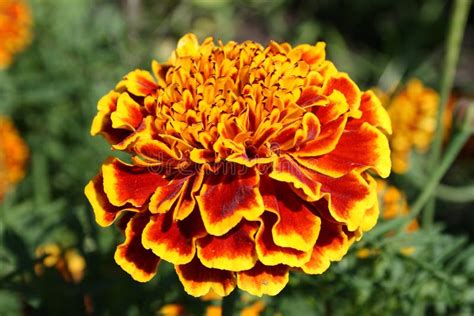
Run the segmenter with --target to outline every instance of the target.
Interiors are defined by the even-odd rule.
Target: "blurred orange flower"
[[[373,92],[361,92],[348,75],[337,70],[333,63],[325,58],[325,44],[291,46],[270,42],[266,48],[254,42],[214,44],[211,37],[200,44],[192,33],[179,40],[177,47],[167,64],[152,63],[153,72],[133,70],[98,102],[98,113],[92,122],[91,135],[102,134],[111,144],[113,149],[131,153],[131,165],[113,157],[105,161],[100,172],[86,187],[85,192],[94,210],[97,224],[108,227],[122,213],[121,223],[126,223],[125,240],[116,250],[115,261],[136,280],[145,282],[153,277],[161,259],[172,263],[187,293],[194,296],[203,296],[211,290],[224,297],[237,287],[254,295],[277,295],[288,282],[290,268],[310,274],[319,274],[344,256],[352,242],[375,225],[378,215],[376,184],[368,169],[386,178],[390,172],[390,153],[386,134],[391,132],[390,118]]]
[[[8,67],[11,64],[13,56],[23,50],[31,41],[31,31],[32,19],[29,7],[27,5],[24,0],[0,0],[0,69]]]
[[[421,152],[427,151],[432,140],[436,126],[436,117],[438,109],[439,97],[436,91],[424,86],[420,80],[412,79],[401,92],[394,96],[388,106],[388,112],[392,122],[393,132],[390,139],[390,143],[392,152],[392,170],[397,173],[405,173],[409,168],[410,152],[415,149]]]
[[[386,220],[390,220],[402,216],[408,215],[410,211],[405,194],[396,187],[390,184],[385,180],[377,179],[377,191],[383,218]],[[364,258],[380,254],[380,249],[361,248],[356,253],[357,257]],[[418,221],[415,219],[409,223],[405,229],[405,232],[410,233],[418,230],[419,226]],[[405,255],[410,255],[415,251],[415,247],[401,247],[400,252]]]
[[[167,304],[160,309],[158,315],[167,316],[180,316],[193,315],[192,313],[188,313],[183,305],[177,304]],[[262,313],[265,308],[265,302],[259,300],[242,309],[240,313],[241,316],[258,316]],[[209,305],[206,309],[205,316],[222,316],[222,307],[218,305]]]
[[[27,146],[21,137],[13,124],[9,118],[0,116],[0,201],[2,200],[7,191],[23,178],[25,173],[25,166],[29,155]]]
[[[402,216],[408,215],[410,210],[407,202],[405,194],[396,187],[387,183],[387,181],[383,180],[377,180],[377,189],[380,201],[381,201],[382,215],[385,220],[389,220]],[[406,228],[406,232],[412,232],[418,230],[419,226],[417,221],[415,218]]]
[[[34,266],[37,275],[42,275],[45,268],[56,268],[66,282],[70,282],[79,283],[83,279],[86,266],[86,261],[76,249],[64,249],[57,244],[52,243],[37,247],[35,252],[37,258],[44,258]]]

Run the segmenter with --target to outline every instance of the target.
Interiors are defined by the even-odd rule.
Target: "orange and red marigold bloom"
[[[325,58],[325,44],[292,46],[270,42],[266,48],[254,42],[215,44],[210,37],[200,44],[194,35],[188,34],[179,41],[176,49],[166,64],[152,63],[152,73],[142,70],[132,71],[111,91],[100,100],[91,131],[93,135],[102,134],[116,150],[127,151],[131,156],[131,164],[112,157],[106,160],[97,176],[86,185],[85,193],[93,207],[97,223],[102,226],[111,225],[120,215],[119,226],[124,227],[125,240],[116,250],[115,261],[137,281],[149,281],[154,275],[161,259],[172,263],[186,291],[193,296],[203,296],[211,290],[224,297],[236,287],[255,295],[275,295],[283,289],[289,278],[289,269],[319,275],[346,253],[351,243],[375,225],[378,215],[376,183],[368,171],[387,177],[390,171],[390,151],[385,133],[391,133],[390,119],[372,91],[361,92],[355,83]]]
[[[6,117],[0,116],[0,202],[2,201],[6,193],[18,182],[23,178],[25,174],[26,164],[29,154],[27,146],[10,119]]]
[[[28,5],[22,0],[0,0],[0,69],[8,67],[12,61],[13,56],[23,50],[31,41],[31,32],[32,18]]]

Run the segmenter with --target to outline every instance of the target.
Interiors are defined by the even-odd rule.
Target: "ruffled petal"
[[[224,297],[231,293],[234,289],[236,285],[236,279],[233,272],[215,269],[211,269],[207,268],[200,263],[199,259],[196,258],[188,264],[182,265],[176,265],[175,269],[181,282],[184,286],[184,290],[190,295],[197,297],[205,295],[212,290],[218,295]]]
[[[320,235],[312,253],[311,258],[306,264],[301,267],[304,272],[308,274],[322,274],[329,266],[331,261],[337,261],[341,260],[348,250],[351,244],[351,241],[343,230],[342,225],[325,220],[323,220]]]
[[[321,126],[321,130],[317,138],[304,144],[296,151],[292,155],[300,157],[309,157],[320,156],[332,151],[337,145],[346,125],[347,119],[347,114]]]
[[[369,175],[366,175],[365,177],[369,184],[371,192],[375,197],[373,198],[377,201],[373,204],[373,206],[368,208],[365,212],[360,228],[364,232],[371,230],[376,224],[379,216],[380,211],[379,208],[379,204],[377,200],[377,183],[374,179],[374,178]]]
[[[257,255],[260,261],[264,264],[270,266],[275,266],[279,264],[285,264],[293,267],[297,267],[302,265],[308,261],[311,255],[311,250],[306,252],[301,251],[291,248],[280,247],[273,242],[272,230],[278,218],[273,213],[265,212],[261,217],[260,221],[261,223],[255,239]]]
[[[269,177],[275,180],[282,182],[290,183],[297,189],[301,189],[309,198],[313,200],[317,200],[321,197],[320,190],[321,184],[314,181],[313,177],[314,171],[303,168],[297,164],[294,160],[287,156],[281,156],[274,162],[272,170],[269,174]]]
[[[252,269],[237,273],[237,283],[239,288],[252,294],[260,297],[263,295],[277,295],[285,287],[289,280],[289,267],[284,265],[273,266],[269,267],[258,262]]]
[[[183,221],[175,221],[171,212],[164,214],[159,214],[151,216],[150,220],[143,231],[142,240],[143,248],[150,249],[158,256],[164,260],[179,265],[189,263],[193,258],[196,251],[195,244],[195,240],[200,237],[206,235],[206,233],[198,212],[196,212],[187,219]]]
[[[110,203],[116,206],[122,206],[128,203],[132,204],[133,206],[140,207],[146,202],[156,189],[158,187],[164,185],[167,181],[159,174],[151,172],[145,168],[136,167],[125,163],[116,158],[109,158],[103,163],[102,170],[104,181],[104,190],[108,198]]]
[[[391,167],[390,154],[390,150],[387,137],[379,130],[366,122],[361,125],[356,125],[348,124],[341,136],[337,145],[334,150],[327,154],[319,157],[301,157],[295,154],[295,159],[301,164],[311,169],[332,177],[338,177],[353,172],[363,172],[369,169],[373,169],[381,176],[385,178],[389,175]]]
[[[110,226],[121,213],[125,211],[138,212],[138,210],[130,207],[120,208],[113,205],[109,202],[103,188],[103,178],[102,173],[99,173],[87,184],[84,191],[87,198],[93,209],[96,221],[100,226],[105,227]]]
[[[381,129],[387,133],[392,134],[391,120],[387,112],[382,105],[378,97],[370,90],[362,94],[360,109],[362,112],[362,117],[357,121],[363,122],[367,122],[373,126]]]
[[[327,208],[334,219],[340,222],[345,223],[350,231],[354,231],[360,226],[366,210],[371,207],[377,202],[376,195],[372,192],[368,183],[358,173],[350,173],[339,178],[332,178],[321,174],[315,173],[314,179],[321,184],[321,191],[326,198],[328,202]]]
[[[259,176],[255,169],[249,169],[236,165],[232,165],[226,170],[221,169],[216,173],[207,174],[200,192],[196,199],[207,231],[212,235],[219,236],[223,235],[238,224],[242,218],[253,220],[257,219],[264,211],[263,202],[262,198],[258,189]]]
[[[117,107],[117,103],[120,93],[114,91],[110,91],[109,93],[102,97],[99,101],[97,106],[98,112],[94,118],[92,123],[90,132],[93,137],[100,134],[104,136],[107,141],[112,144],[116,144],[122,141],[130,134],[130,130],[116,129],[112,127],[111,114],[115,111]]]
[[[291,248],[302,251],[308,251],[312,249],[318,237],[321,221],[319,217],[311,210],[311,206],[292,191],[288,185],[274,181],[269,181],[262,182],[260,190],[264,199],[266,209],[276,214],[278,218],[276,223],[272,229],[273,241],[277,246]]]
[[[198,240],[197,245],[198,256],[202,264],[207,267],[223,270],[236,271],[241,271],[251,269],[257,261],[257,256],[255,248],[255,234],[259,225],[255,222],[242,221],[235,227],[226,234],[222,236],[213,236],[209,235]]]
[[[174,218],[177,220],[183,220],[189,216],[194,209],[196,204],[195,195],[200,189],[202,185],[204,174],[203,170],[199,170],[198,172],[187,181],[186,181],[184,189],[178,200],[174,209]]]
[[[320,122],[320,123],[324,125],[337,119],[344,115],[349,110],[349,106],[343,93],[336,90],[334,90],[331,94],[326,97],[327,101],[327,105],[323,107],[318,107],[311,110],[316,114]]]
[[[177,178],[169,180],[167,183],[158,187],[151,197],[149,207],[150,212],[155,214],[160,213],[165,213],[169,211],[178,198],[182,195],[185,188],[189,180],[189,176],[185,178]]]
[[[147,282],[156,274],[156,270],[160,261],[160,258],[154,255],[152,251],[144,249],[141,242],[142,232],[149,219],[148,214],[138,214],[131,218],[125,231],[126,241],[118,246],[115,253],[114,258],[117,264],[121,266],[123,270],[130,274],[134,280],[141,282]]]
[[[117,106],[115,111],[111,115],[112,128],[117,129],[127,129],[133,131],[137,129],[140,125],[143,119],[143,115],[139,104],[132,99],[128,93],[124,92],[119,97],[117,101]]]
[[[325,84],[323,88],[324,92],[323,95],[329,95],[335,90],[341,92],[345,97],[346,101],[349,106],[349,109],[353,112],[351,116],[356,117],[356,116],[360,117],[361,113],[360,113],[359,109],[361,98],[361,93],[358,87],[350,78],[346,73],[341,73],[332,76]]]
[[[134,94],[134,95],[144,97],[156,93],[158,86],[154,78],[149,72],[144,70],[136,69],[126,75],[124,79],[127,90]]]

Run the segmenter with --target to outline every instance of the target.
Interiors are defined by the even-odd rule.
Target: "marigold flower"
[[[177,47],[167,64],[152,63],[152,73],[142,70],[133,70],[98,102],[98,113],[92,122],[91,135],[102,134],[111,144],[113,149],[125,151],[132,155],[130,164],[115,158],[106,159],[98,175],[86,186],[85,193],[93,207],[97,224],[109,226],[124,212],[120,222],[126,224],[124,243],[118,246],[115,255],[116,262],[136,280],[144,282],[153,277],[161,259],[172,263],[187,293],[200,297],[212,290],[221,296],[227,295],[236,287],[255,295],[277,295],[288,282],[290,269],[310,274],[322,274],[333,261],[340,260],[354,241],[375,225],[378,215],[376,184],[368,170],[387,178],[391,167],[389,146],[384,132],[391,133],[390,118],[372,91],[361,92],[355,83],[325,58],[325,44],[291,46],[272,42],[266,47],[253,42],[216,44],[209,37],[201,45],[192,33],[179,40]]]
[[[7,191],[23,178],[25,173],[25,165],[29,155],[27,146],[9,118],[0,116],[0,201],[2,200]]]
[[[407,83],[406,88],[394,97],[388,106],[388,112],[392,122],[393,132],[390,139],[390,143],[392,152],[392,167],[394,172],[399,173],[405,173],[409,168],[409,164],[410,152],[415,149],[421,152],[427,151],[432,140],[436,126],[436,117],[438,109],[439,97],[436,91],[424,86],[420,80],[412,79]]]
[[[5,68],[10,65],[13,56],[23,50],[31,41],[31,30],[32,20],[29,8],[23,0],[0,0],[0,69]]]

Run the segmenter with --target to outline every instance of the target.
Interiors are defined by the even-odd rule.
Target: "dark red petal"
[[[209,235],[198,240],[197,245],[198,255],[203,265],[209,268],[213,268],[222,270],[237,271],[247,270],[253,267],[257,260],[257,256],[255,248],[255,234],[258,228],[258,223],[243,221],[223,236],[213,236]]]
[[[299,267],[308,261],[311,255],[311,249],[306,252],[301,251],[291,248],[287,248],[278,246],[273,242],[272,230],[276,222],[277,218],[273,213],[265,212],[260,219],[261,223],[255,239],[256,245],[256,249],[259,260],[265,265],[274,266],[279,264],[283,264],[295,267]]]
[[[115,220],[122,212],[127,211],[137,212],[138,210],[130,207],[120,208],[110,204],[104,191],[103,186],[103,177],[101,172],[95,176],[93,180],[89,181],[85,188],[85,194],[91,205],[93,209],[96,221],[99,225],[105,227],[111,225]]]
[[[193,258],[196,252],[195,241],[198,237],[204,236],[206,233],[198,212],[196,212],[184,221],[177,221],[173,219],[173,215],[170,211],[169,213],[153,215],[150,221],[143,231],[142,243],[144,248],[152,250],[159,257],[174,264],[185,264],[190,262]]]
[[[206,229],[211,235],[220,236],[226,233],[234,227],[244,218],[251,220],[257,219],[264,212],[263,201],[258,188],[259,176],[255,169],[246,168],[238,165],[232,164],[227,168],[223,168],[216,173],[207,174],[200,192],[196,198]]]
[[[156,274],[156,270],[160,260],[160,258],[154,255],[150,250],[146,250],[142,245],[141,240],[142,231],[149,220],[148,214],[138,214],[132,217],[127,226],[125,233],[126,237],[125,242],[117,247],[114,257],[116,262],[128,273],[137,281],[143,282],[147,282]]]
[[[236,285],[236,280],[233,272],[215,269],[209,269],[202,265],[196,256],[195,259],[189,263],[184,265],[176,265],[175,269],[181,282],[183,285],[186,292],[190,295],[197,297],[205,295],[211,290],[220,296],[226,296],[232,292]]]
[[[164,185],[167,181],[162,175],[152,172],[146,168],[136,167],[125,163],[116,158],[110,158],[102,165],[102,170],[104,181],[104,190],[108,198],[110,203],[116,206],[122,206],[128,203],[138,207],[144,204],[158,187]]]

